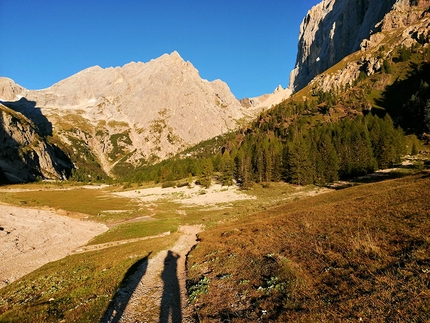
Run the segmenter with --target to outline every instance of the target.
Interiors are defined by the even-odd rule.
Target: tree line
[[[215,154],[198,158],[191,157],[170,159],[137,171],[129,181],[138,182],[146,181],[165,182],[179,181],[178,185],[190,182],[192,177],[196,177],[199,184],[208,187],[215,176],[223,185],[231,185],[236,182],[244,188],[248,188],[254,183],[267,183],[281,180],[300,185],[313,184],[324,185],[339,180],[367,174],[379,168],[387,168],[400,161],[400,156],[405,153],[405,137],[402,130],[394,127],[393,122],[388,115],[383,118],[370,114],[353,118],[343,118],[335,122],[325,122],[311,128],[301,117],[286,125],[281,115],[286,113],[282,108],[267,113],[263,113],[252,126],[237,133],[234,138],[226,140]]]

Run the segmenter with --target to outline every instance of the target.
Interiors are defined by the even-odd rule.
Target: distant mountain
[[[292,91],[288,88],[284,89],[280,84],[273,92],[269,94],[265,94],[258,97],[250,98],[245,98],[240,101],[242,106],[259,110],[265,109],[269,109],[287,99],[292,95]]]
[[[315,77],[337,63],[350,54],[361,49],[366,50],[377,45],[382,38],[389,36],[388,32],[413,25],[422,17],[424,10],[428,9],[430,0],[383,0],[379,1],[359,0],[324,0],[309,11],[301,24],[300,29],[296,67],[291,73],[290,80],[290,88],[297,91],[303,88]],[[392,49],[399,44],[391,44]],[[413,32],[408,36],[413,38]],[[400,43],[403,39],[398,39]]]
[[[188,147],[236,128],[241,121],[246,120],[258,113],[259,108],[243,107],[231,92],[227,84],[219,80],[210,82],[200,78],[198,71],[190,62],[185,62],[177,52],[162,56],[147,63],[130,63],[120,67],[102,69],[98,66],[88,68],[43,90],[26,90],[9,79],[0,78],[0,98],[6,104],[13,105],[14,109],[33,120],[48,135],[54,137],[59,146],[68,153],[78,169],[84,168],[89,162],[98,163],[106,174],[115,174],[115,168],[125,171],[139,165],[152,162],[169,157]]]

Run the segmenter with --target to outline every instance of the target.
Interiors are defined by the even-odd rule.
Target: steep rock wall
[[[379,1],[365,0],[324,0],[312,8],[302,22],[300,29],[296,66],[290,76],[290,88],[296,92],[305,86],[316,76],[329,68],[350,54],[360,49],[363,40],[384,29],[397,28],[402,25],[406,25],[414,21],[417,17],[413,15],[388,17],[384,23],[380,23],[388,13],[392,10],[394,5],[401,11],[414,6],[425,7],[429,5],[429,0],[383,0]]]
[[[333,89],[338,89],[348,84],[352,85],[362,72],[366,73],[369,76],[381,70],[385,60],[390,60],[396,54],[396,50],[402,46],[409,47],[427,42],[424,46],[429,46],[430,28],[430,19],[429,0],[425,0],[418,2],[419,6],[411,6],[409,1],[398,1],[393,8],[375,27],[381,31],[373,34],[368,38],[363,40],[360,45],[360,50],[344,58],[333,68],[331,68],[316,76],[309,83],[310,87],[315,90],[329,91]]]
[[[65,179],[67,173],[73,167],[65,156],[58,156],[59,151],[52,145],[47,142],[38,132],[36,128],[26,117],[19,113],[0,104],[0,170],[3,180],[12,183],[32,181],[38,177],[44,179],[52,179],[56,180]]]

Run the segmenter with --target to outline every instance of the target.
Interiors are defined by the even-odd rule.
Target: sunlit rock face
[[[429,12],[430,0],[394,0],[376,1],[360,0],[356,1],[344,0],[325,0],[310,10],[301,25],[296,66],[290,76],[290,89],[297,91],[311,82],[313,88],[324,91],[350,84],[357,78],[361,71],[369,75],[380,70],[383,59],[374,53],[382,44],[386,46],[386,55],[399,46],[404,45],[408,47],[412,46],[420,35],[426,36],[429,28]],[[362,53],[354,60],[348,59],[346,65],[335,71],[326,71],[331,67],[359,49]]]
[[[83,151],[90,151],[108,175],[118,162],[134,166],[167,158],[186,148],[229,131],[238,127],[239,122],[256,114],[259,110],[244,107],[234,96],[226,83],[220,80],[209,81],[201,78],[197,69],[189,62],[183,60],[179,53],[173,52],[147,62],[132,62],[121,67],[102,68],[98,66],[90,67],[43,90],[26,90],[9,79],[0,78],[0,99],[4,101],[16,102],[23,114],[30,115],[39,110],[39,115],[34,115],[33,122],[46,121],[51,130],[47,135],[55,135],[66,147],[71,147],[70,154],[86,156]]]
[[[364,39],[368,39],[372,35],[381,31],[407,25],[417,19],[410,8],[417,7],[429,7],[429,0],[383,0],[379,1],[367,0],[324,0],[309,11],[301,24],[300,29],[296,66],[290,76],[290,88],[296,92],[305,86],[316,76],[329,68],[346,56],[360,49]]]

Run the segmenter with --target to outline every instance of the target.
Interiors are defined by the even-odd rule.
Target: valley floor
[[[2,247],[0,251],[0,288],[20,278],[45,264],[65,257],[73,253],[94,250],[98,250],[118,244],[135,242],[140,239],[131,239],[92,246],[82,247],[95,237],[108,230],[107,225],[62,215],[50,210],[27,208],[0,204],[0,243]],[[203,194],[199,193],[199,187],[187,188],[170,188],[164,189],[160,187],[144,189],[137,191],[127,191],[115,194],[138,200],[142,203],[152,202],[161,199],[181,200],[183,204],[205,205],[230,202],[243,199],[254,198],[244,194],[239,194],[235,188],[223,188],[219,185],[214,185]],[[85,186],[84,189],[102,189],[106,186]],[[7,189],[6,192],[17,191],[24,191],[19,189]],[[66,212],[69,216],[70,212]]]
[[[0,204],[0,256],[1,260],[0,265],[0,288],[1,288],[49,262],[63,258],[72,253],[73,250],[85,244],[94,237],[108,230],[107,225],[60,215],[52,211],[38,209],[26,208]]]
[[[0,242],[2,246],[0,253],[0,289],[47,263],[75,254],[107,251],[121,245],[129,245],[144,240],[153,241],[170,235],[171,243],[154,251],[133,266],[132,271],[128,272],[112,299],[100,322],[135,322],[139,321],[180,322],[192,322],[189,312],[185,283],[187,274],[185,266],[187,255],[196,243],[196,234],[205,229],[200,224],[209,221],[211,226],[226,218],[240,217],[239,211],[249,214],[291,201],[332,191],[339,188],[300,187],[282,183],[274,184],[269,188],[256,188],[246,193],[240,191],[235,187],[223,187],[214,184],[210,189],[204,190],[197,186],[190,188],[164,188],[158,187],[119,191],[112,187],[94,186],[60,189],[54,187],[46,188],[26,188],[24,193],[35,192],[41,196],[49,194],[51,203],[53,191],[62,192],[69,199],[79,193],[83,196],[90,196],[94,207],[100,207],[87,220],[85,214],[72,211],[55,211],[46,207],[30,208],[0,204]],[[163,215],[166,210],[170,221],[178,221],[177,232],[166,225],[164,230],[146,233],[139,231],[137,237],[129,237],[125,234],[121,234],[129,225],[140,230],[147,225],[152,228],[151,223],[163,223]],[[126,205],[120,204],[126,200],[135,202],[127,207],[139,207],[132,218],[125,217],[118,222],[106,218],[105,213],[114,218]],[[114,238],[93,238],[107,231],[108,227],[118,229]],[[116,212],[110,207],[114,204],[97,205],[107,199],[113,200],[121,199]],[[15,201],[11,198],[4,201],[14,203],[31,200],[27,195],[19,195]],[[385,172],[378,172],[370,181],[381,180]],[[20,188],[2,188],[2,192],[20,192]],[[105,219],[106,224],[89,221]],[[354,183],[340,183],[346,186],[355,185]],[[99,195],[87,195],[97,190]],[[33,202],[38,199],[32,195]],[[68,209],[61,206],[57,209]],[[86,244],[92,239],[92,243]]]

